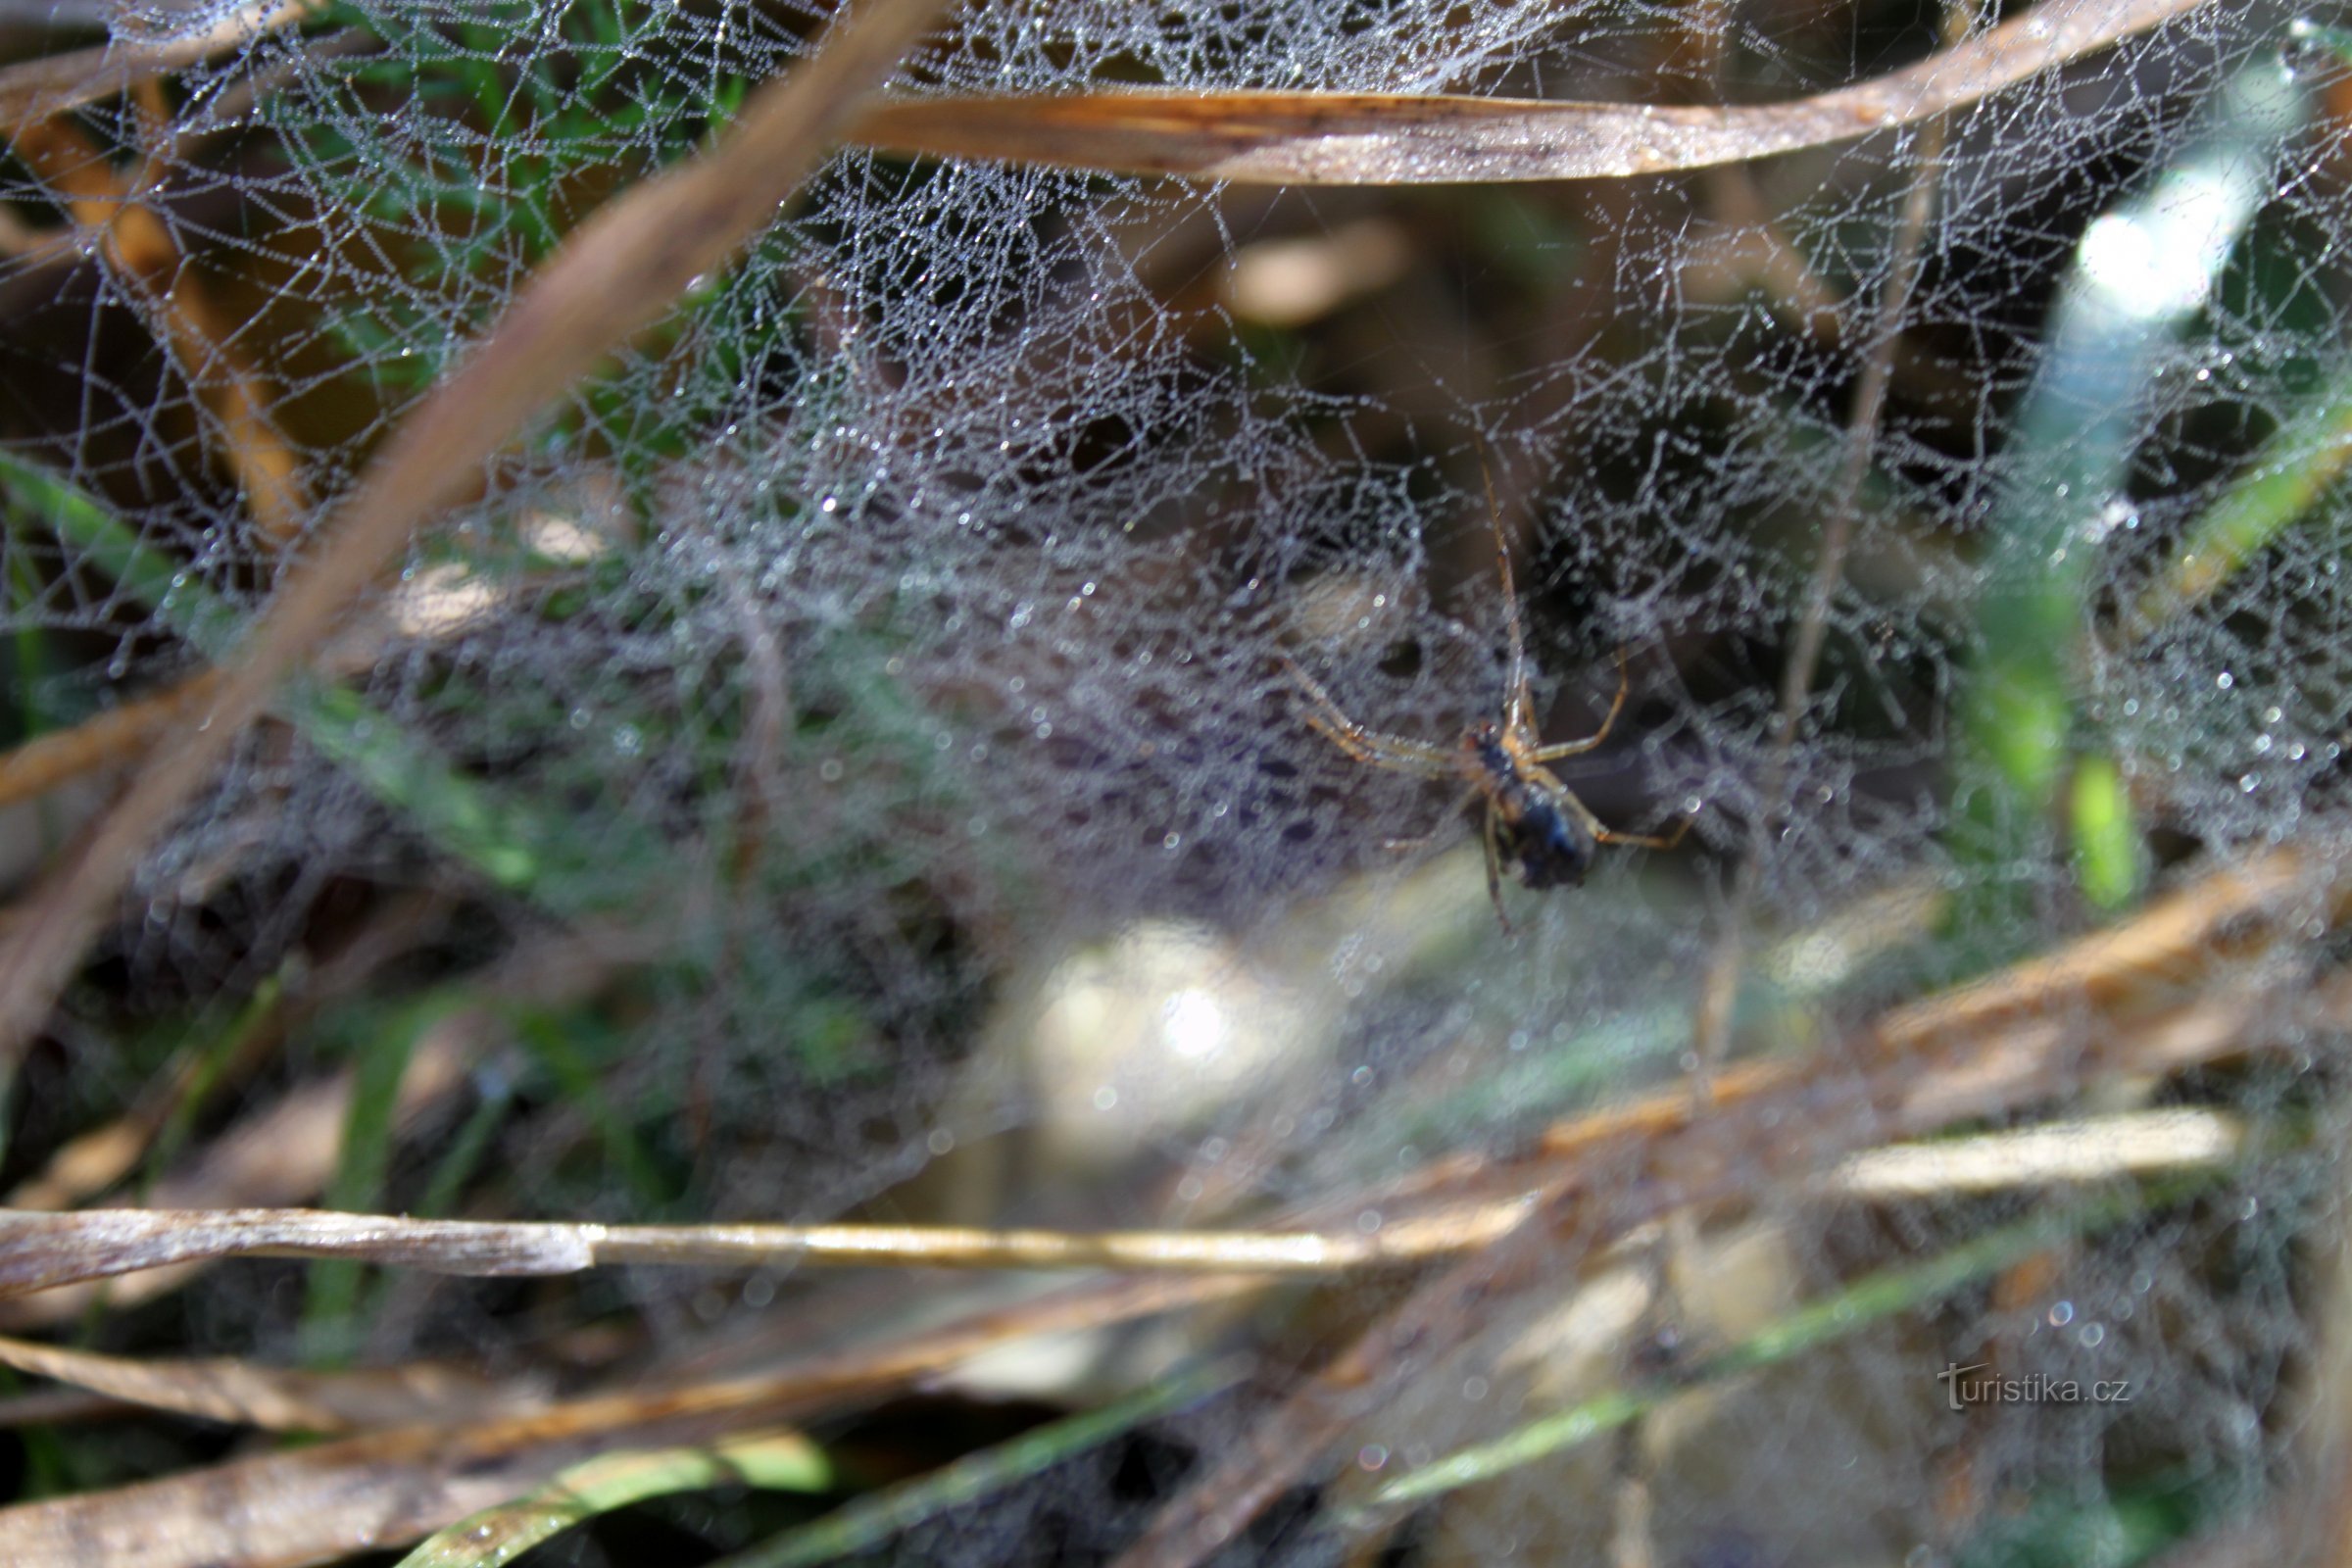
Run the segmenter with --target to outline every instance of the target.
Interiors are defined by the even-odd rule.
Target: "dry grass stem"
[[[855,122],[848,139],[885,151],[930,157],[991,159],[1055,167],[1288,185],[1469,183],[1622,177],[1698,169],[1830,145],[1936,118],[2198,8],[2207,0],[2098,0],[2094,3],[2044,4],[1974,39],[1886,76],[1781,106],[1730,108],[1575,103],[1464,97],[1264,92],[1142,92],[900,100],[878,105]]]
[[[2089,1183],[2230,1165],[2244,1155],[2251,1137],[2242,1117],[2184,1107],[2071,1120],[1978,1137],[1887,1146],[1850,1157],[1822,1180],[1821,1189],[1830,1196],[1884,1201]]]
[[[423,1363],[386,1369],[317,1373],[266,1367],[227,1358],[139,1360],[0,1338],[0,1363],[125,1402],[203,1419],[272,1430],[333,1433],[436,1421],[447,1422],[516,1414],[545,1404],[544,1393],[531,1387],[500,1387],[456,1367]]]
[[[118,172],[89,140],[61,118],[24,126],[10,140],[11,149],[44,184],[77,228],[97,236],[107,270],[139,301],[150,328],[220,430],[222,456],[237,479],[260,536],[272,547],[284,545],[297,533],[311,504],[300,476],[300,459],[270,416],[280,395],[234,346],[244,324],[220,308],[185,260],[168,222],[141,199],[169,166],[169,147],[154,146],[129,176]],[[140,89],[141,124],[150,141],[164,141],[168,111],[150,82]]]
[[[115,1398],[73,1388],[63,1388],[0,1397],[0,1431],[32,1426],[60,1426],[115,1418],[137,1411],[140,1407]]]
[[[243,1568],[288,1568],[368,1547],[396,1545],[514,1495],[579,1460],[624,1447],[705,1442],[881,1393],[1021,1338],[1125,1322],[1256,1289],[1257,1282],[1228,1275],[1111,1282],[1004,1311],[987,1312],[874,1348],[816,1357],[768,1374],[682,1388],[597,1396],[504,1419],[404,1428],[211,1467],[152,1482],[0,1510],[0,1538],[10,1544],[10,1568],[84,1568],[95,1562],[137,1561],[145,1568],[205,1568],[231,1561]]]
[[[586,1223],[466,1222],[285,1209],[171,1210],[106,1209],[65,1214],[0,1214],[0,1298],[146,1270],[238,1256],[339,1257],[471,1276],[543,1276],[623,1264],[746,1268],[806,1264],[1027,1269],[1099,1268],[1181,1273],[1327,1275],[1457,1253],[1485,1246],[1516,1222],[1520,1205],[1509,1202],[1389,1219],[1374,1233],[1115,1232],[991,1231],[951,1227],[826,1225],[606,1226]]]
[[[325,0],[251,0],[212,20],[198,30],[175,36],[114,41],[104,46],[41,58],[0,70],[0,134],[13,135],[24,127],[243,47],[259,36],[298,26],[323,9]]]
[[[158,734],[178,723],[210,702],[219,688],[219,672],[205,669],[151,694],[95,714],[70,728],[37,735],[0,754],[0,808],[35,798],[76,778],[136,760]]]

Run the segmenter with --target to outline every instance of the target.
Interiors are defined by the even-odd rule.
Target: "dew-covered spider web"
[[[1290,188],[844,149],[784,214],[479,472],[155,847],[17,1080],[1,1172],[24,1204],[310,1205],[472,1217],[1380,1231],[1424,1201],[1500,1201],[1585,1160],[1540,1265],[1498,1262],[1491,1308],[1408,1349],[1219,1562],[2126,1562],[2281,1526],[2335,1480],[2343,988],[2334,888],[2352,634],[2339,577],[2352,401],[2352,102],[2328,15],[2196,6],[1950,112],[1772,158],[1630,178],[1520,184]],[[25,748],[125,715],[99,758],[11,795],[6,863],[23,888],[174,733],[381,447],[588,215],[695,151],[823,37],[829,15],[792,0],[340,0],[230,23],[230,43],[66,108],[20,98],[0,180],[0,446],[9,740]],[[915,98],[1231,88],[1768,107],[1890,74],[2027,15],[1903,4],[979,3],[953,11],[893,83]],[[619,1270],[542,1289],[246,1262],[122,1307],[118,1350],[610,1372],[580,1342],[624,1332],[632,1368],[733,1364],[894,1323],[871,1275]],[[1413,1290],[1394,1269],[1063,1343],[936,1396],[1075,1409],[1236,1350],[1244,1380],[1112,1446],[946,1511],[871,1561],[1103,1561]],[[1604,828],[1676,846],[1601,845],[1583,888],[1522,887],[1505,821],[1494,903],[1478,784],[1368,764],[1310,723],[1303,674],[1356,724],[1443,751],[1504,714],[1514,630],[1532,670],[1531,746],[1610,731],[1556,772]],[[0,11],[11,59],[192,37],[229,12],[141,3]],[[77,1189],[51,1156],[182,1070],[200,1078],[134,1163]],[[270,1120],[343,1072],[363,1086],[314,1154]],[[665,1515],[705,1558],[773,1532],[755,1508]],[[1695,1106],[1673,1153],[1598,1118],[1645,1094]],[[2027,996],[2007,1011],[1900,1023],[1984,976]],[[1423,1495],[1382,1493],[1464,1452],[1490,1465]],[[940,1313],[983,1285],[922,1274]],[[1709,1096],[1760,1112],[1711,1139]],[[564,1561],[632,1560],[588,1537]]]

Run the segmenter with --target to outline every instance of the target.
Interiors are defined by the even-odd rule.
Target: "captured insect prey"
[[[1602,842],[1668,850],[1679,843],[1690,824],[1689,815],[1663,835],[1632,835],[1609,830],[1545,764],[1594,749],[1606,740],[1627,700],[1629,681],[1624,651],[1618,651],[1619,684],[1607,713],[1592,736],[1546,746],[1536,732],[1523,635],[1509,555],[1496,518],[1493,523],[1508,637],[1507,695],[1502,718],[1471,726],[1451,750],[1420,740],[1374,731],[1350,718],[1323,686],[1286,656],[1284,664],[1314,707],[1305,721],[1357,762],[1396,771],[1461,780],[1466,785],[1454,811],[1484,801],[1483,827],[1489,895],[1505,933],[1513,929],[1501,898],[1501,872],[1507,868],[1530,890],[1581,885]],[[1390,842],[1389,848],[1410,850],[1429,843],[1433,835]]]

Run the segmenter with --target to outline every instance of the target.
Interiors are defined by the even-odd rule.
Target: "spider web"
[[[1237,1224],[1374,1193],[1450,1155],[1506,1156],[1560,1117],[1737,1055],[1826,1052],[1887,1006],[2126,918],[2159,891],[2282,845],[2326,858],[2347,705],[2339,502],[2347,202],[2332,56],[2271,7],[2210,7],[1926,125],[1724,171],[1520,188],[1275,191],[844,151],[792,211],[508,452],[325,656],[323,683],[242,742],[234,764],[154,854],[69,1010],[100,1041],[157,1017],[207,1029],[403,899],[433,915],[394,971],[450,994],[584,933],[626,938],[595,1009],[549,1007],[402,1134],[352,1206],[401,1208],[445,1188],[466,1212],[629,1218],[894,1216],[1091,1225]],[[1409,1514],[1405,1561],[1601,1561],[1633,1530],[1669,1562],[1848,1560],[2116,1560],[2245,1518],[2299,1478],[2297,1367],[2326,1360],[2325,1270],[2336,1241],[2325,921],[2205,983],[2247,992],[2242,1057],[2181,1076],[2085,1068],[1966,1129],[2180,1106],[2229,1118],[2261,1152],[2166,1188],[2136,1173],[1886,1200],[1791,1185],[1647,1255],[1578,1258],[1416,1374],[1257,1535],[1251,1560],[1337,1561],[1340,1508],[1381,1482],[1619,1385],[1693,1365],[1811,1301],[2040,1213],[2081,1220],[2025,1263],[1918,1296],[1904,1314]],[[0,437],[97,504],[75,522],[11,495],[7,621],[20,735],[64,727],[193,676],[287,574],[371,453],[588,212],[722,126],[748,90],[808,53],[825,14],[794,4],[354,0],[50,123],[1,164]],[[903,74],[905,92],[1039,94],[1129,85],[1771,104],[1886,74],[1936,49],[1940,14],[1912,7],[971,5]],[[1608,743],[1560,771],[1605,824],[1638,835],[1693,819],[1673,855],[1606,848],[1584,890],[1487,898],[1478,830],[1445,815],[1451,786],[1355,764],[1305,724],[1293,659],[1362,724],[1445,747],[1502,709],[1508,627],[1495,538],[1513,555],[1543,741],[1592,733],[1625,656],[1632,694]],[[912,1548],[965,1563],[1105,1549],[1186,1461],[1242,1443],[1260,1404],[1224,1399],[1119,1467],[1083,1465],[927,1528]],[[2130,1400],[1942,1410],[1938,1370],[1964,1362],[2131,1388]],[[377,1318],[368,1351],[531,1343],[448,1295]],[[610,1289],[682,1339],[765,1304],[705,1283],[637,1275]],[[180,1332],[245,1352],[285,1326],[224,1282]],[[395,986],[354,1021],[298,1034],[293,1073],[367,1055]],[[1698,999],[1731,951],[1740,982],[1723,1040],[1707,1041]],[[209,11],[114,13],[118,41],[191,32]],[[435,1153],[483,1105],[494,1159],[458,1171]],[[152,1063],[116,1043],[76,1068],[120,1085]],[[1269,1366],[1321,1360],[1299,1329]],[[1785,699],[1810,622],[1821,657]],[[22,832],[28,863],[70,819]]]

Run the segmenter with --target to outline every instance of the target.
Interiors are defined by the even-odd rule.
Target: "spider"
[[[1501,897],[1501,871],[1507,865],[1531,891],[1583,884],[1598,844],[1613,842],[1663,851],[1677,845],[1690,826],[1688,815],[1667,835],[1631,835],[1608,829],[1545,764],[1590,751],[1604,743],[1626,701],[1629,681],[1624,650],[1618,651],[1619,685],[1607,713],[1592,736],[1545,746],[1534,728],[1529,677],[1509,553],[1497,518],[1493,518],[1499,579],[1506,613],[1509,659],[1508,691],[1501,720],[1474,724],[1453,749],[1369,729],[1348,716],[1327,690],[1285,655],[1284,663],[1315,707],[1305,721],[1353,760],[1368,765],[1425,776],[1455,778],[1467,786],[1449,816],[1483,800],[1487,889],[1505,935],[1513,930]],[[1434,835],[1389,843],[1389,849],[1410,850],[1429,844]]]

